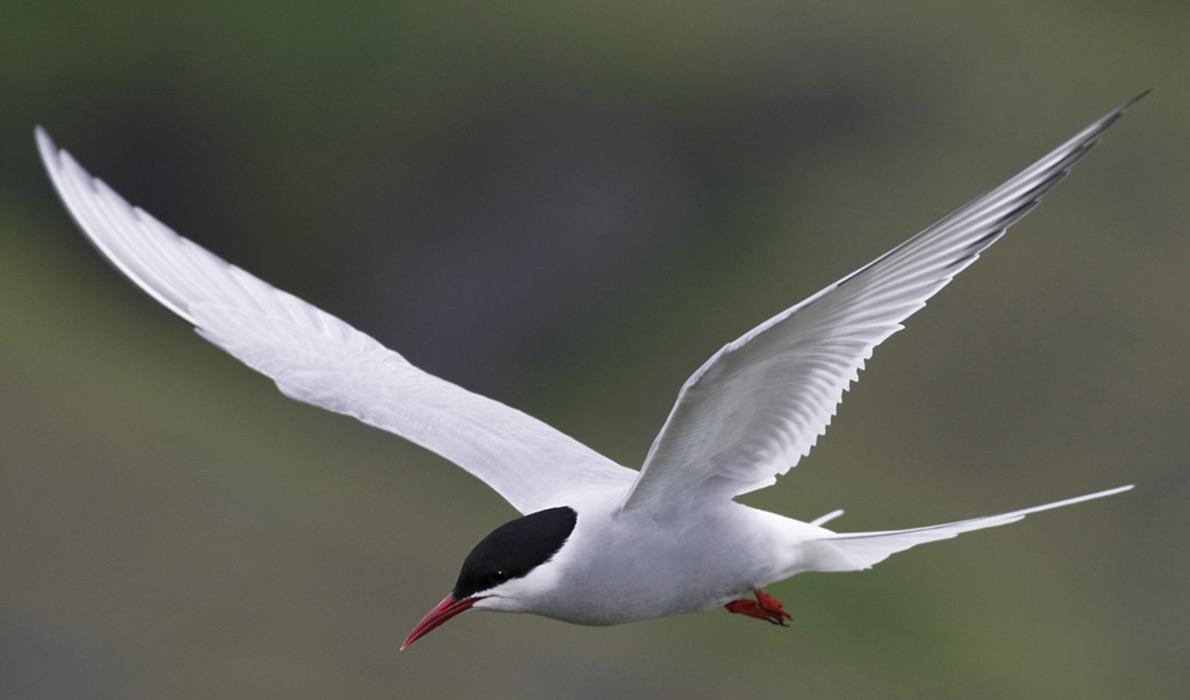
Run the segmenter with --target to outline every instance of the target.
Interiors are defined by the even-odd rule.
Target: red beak
[[[484,596],[466,598],[456,601],[452,595],[447,595],[424,616],[411,631],[399,648],[403,651],[407,647],[453,617],[469,609]]]

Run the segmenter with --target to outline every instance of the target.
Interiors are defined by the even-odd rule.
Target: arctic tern
[[[350,416],[403,437],[454,462],[490,486],[525,516],[498,527],[467,554],[453,589],[410,632],[401,649],[467,609],[532,613],[577,624],[608,625],[719,608],[784,626],[791,618],[782,603],[762,588],[805,571],[861,571],[916,545],[1019,521],[1028,514],[1120,493],[1130,485],[1007,513],[918,528],[873,532],[836,532],[824,527],[840,510],[806,523],[740,504],[733,498],[772,484],[808,454],[876,346],[903,327],[903,323],[1038,203],[1141,94],[1110,112],[1001,185],[966,204],[883,255],[725,345],[689,377],[638,471],[618,464],[531,416],[419,370],[398,354],[335,317],[235,267],[179,235],[92,177],[38,126],[35,139],[54,186],[79,226],[104,256],[140,288],[193,326],[203,337],[270,378],[286,396]]]

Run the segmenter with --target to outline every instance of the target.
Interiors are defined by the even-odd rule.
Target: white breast
[[[577,624],[608,625],[654,618],[666,615],[709,610],[749,593],[752,589],[787,577],[796,566],[798,543],[830,533],[821,528],[730,502],[714,512],[703,512],[691,522],[657,523],[642,515],[622,513],[613,516],[615,501],[578,507],[579,518],[570,540],[531,582],[535,590],[521,610]]]

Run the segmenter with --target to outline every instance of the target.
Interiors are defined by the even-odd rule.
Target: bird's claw
[[[772,624],[787,627],[789,622],[794,618],[784,609],[783,602],[760,589],[754,589],[755,601],[747,599],[740,599],[729,602],[724,607],[730,612],[764,620]]]

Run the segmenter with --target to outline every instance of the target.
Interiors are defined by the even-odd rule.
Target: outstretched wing
[[[93,244],[122,272],[155,299],[196,327],[201,335],[269,378],[289,397],[347,415],[399,435],[450,460],[485,482],[523,513],[565,503],[567,493],[606,488],[626,489],[637,473],[615,463],[568,436],[526,414],[419,370],[399,355],[344,322],[218,258],[128,203],[102,182],[86,173],[69,154],[58,149],[40,127],[36,132],[41,157],[64,203]]]
[[[1097,142],[1097,137],[1143,94],[1114,109],[1002,185],[968,203],[865,266],[770,319],[719,350],[685,382],[664,425],[651,446],[641,471],[622,508],[681,513],[703,498],[728,498],[769,485],[806,455],[826,429],[842,397],[878,344],[902,328],[901,324],[1038,203]]]

